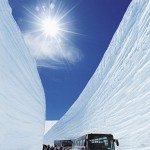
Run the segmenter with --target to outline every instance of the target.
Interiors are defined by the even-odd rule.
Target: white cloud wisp
[[[39,67],[45,67],[57,69],[56,68],[64,67],[66,63],[67,64],[74,64],[80,61],[82,58],[83,57],[81,52],[73,43],[61,41],[62,40],[57,41],[52,39],[50,40],[46,40],[39,36],[35,36],[35,35],[30,33],[26,33],[25,35],[24,33],[24,37],[26,44],[28,47],[33,57],[36,59],[38,68]]]

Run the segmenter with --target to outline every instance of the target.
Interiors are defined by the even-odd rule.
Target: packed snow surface
[[[43,89],[41,83],[36,67],[36,63],[35,62],[30,55],[29,51],[26,47],[22,37],[20,31],[13,18],[11,12],[11,8],[10,8],[7,0],[0,0],[0,150],[40,150],[42,149],[44,129],[45,119],[45,105]]]
[[[79,136],[88,133],[94,132],[105,133],[109,133],[113,134],[115,138],[119,139],[120,145],[117,149],[120,150],[150,150],[150,0],[133,0],[123,18],[101,62],[96,71],[79,97],[68,111],[52,128],[45,136],[45,143],[52,143],[54,139],[65,139]]]
[[[45,134],[58,122],[55,120],[50,121],[52,120],[47,121],[49,120],[45,121],[45,130],[44,134]]]

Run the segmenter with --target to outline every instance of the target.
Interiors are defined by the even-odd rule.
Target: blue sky
[[[100,62],[115,32],[118,27],[121,20],[131,0],[76,0],[78,1],[70,0],[31,0],[10,0],[10,4],[13,10],[13,15],[20,28],[32,54],[37,60],[38,69],[44,89],[46,97],[46,120],[57,120],[61,118],[78,97],[82,91],[93,74],[95,70]],[[59,13],[63,14],[72,8],[74,8],[63,18],[63,22],[67,24],[65,28],[68,32],[61,33],[65,38],[61,40],[61,53],[58,46],[54,40],[47,40],[45,41],[39,37],[39,33],[32,32],[37,28],[36,21],[35,17],[41,14],[43,6],[47,7],[48,4],[51,4],[53,10],[58,10],[58,6],[61,6]],[[41,50],[39,55],[39,46],[44,45]]]

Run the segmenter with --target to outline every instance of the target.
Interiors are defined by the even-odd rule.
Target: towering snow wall
[[[79,97],[69,110],[45,136],[45,143],[52,143],[54,139],[64,139],[82,135],[89,132],[112,133],[118,140],[119,138],[120,146],[116,149],[127,150],[150,150],[150,0],[133,0],[128,9],[105,54],[101,62],[96,71]]]
[[[15,22],[11,14],[11,10],[7,0],[0,0],[0,150],[40,150],[42,149],[45,119],[45,105],[43,89],[37,71],[35,62],[30,55],[28,50],[26,47],[18,27]]]

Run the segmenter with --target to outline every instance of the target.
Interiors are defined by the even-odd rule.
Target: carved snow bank
[[[40,150],[42,149],[44,129],[45,119],[45,101],[44,94],[40,79],[36,68],[36,64],[32,57],[31,57],[29,52],[24,42],[19,29],[14,20],[11,14],[11,10],[7,0],[0,0],[0,150]]]
[[[96,71],[79,97],[69,110],[45,136],[45,143],[53,143],[53,140],[70,138],[82,135],[88,132],[92,132],[109,133],[113,134],[115,138],[119,139],[120,145],[118,149],[127,150],[150,150],[150,141],[149,143],[150,135],[150,0],[133,0],[124,16],[122,21],[111,42],[101,62]]]

